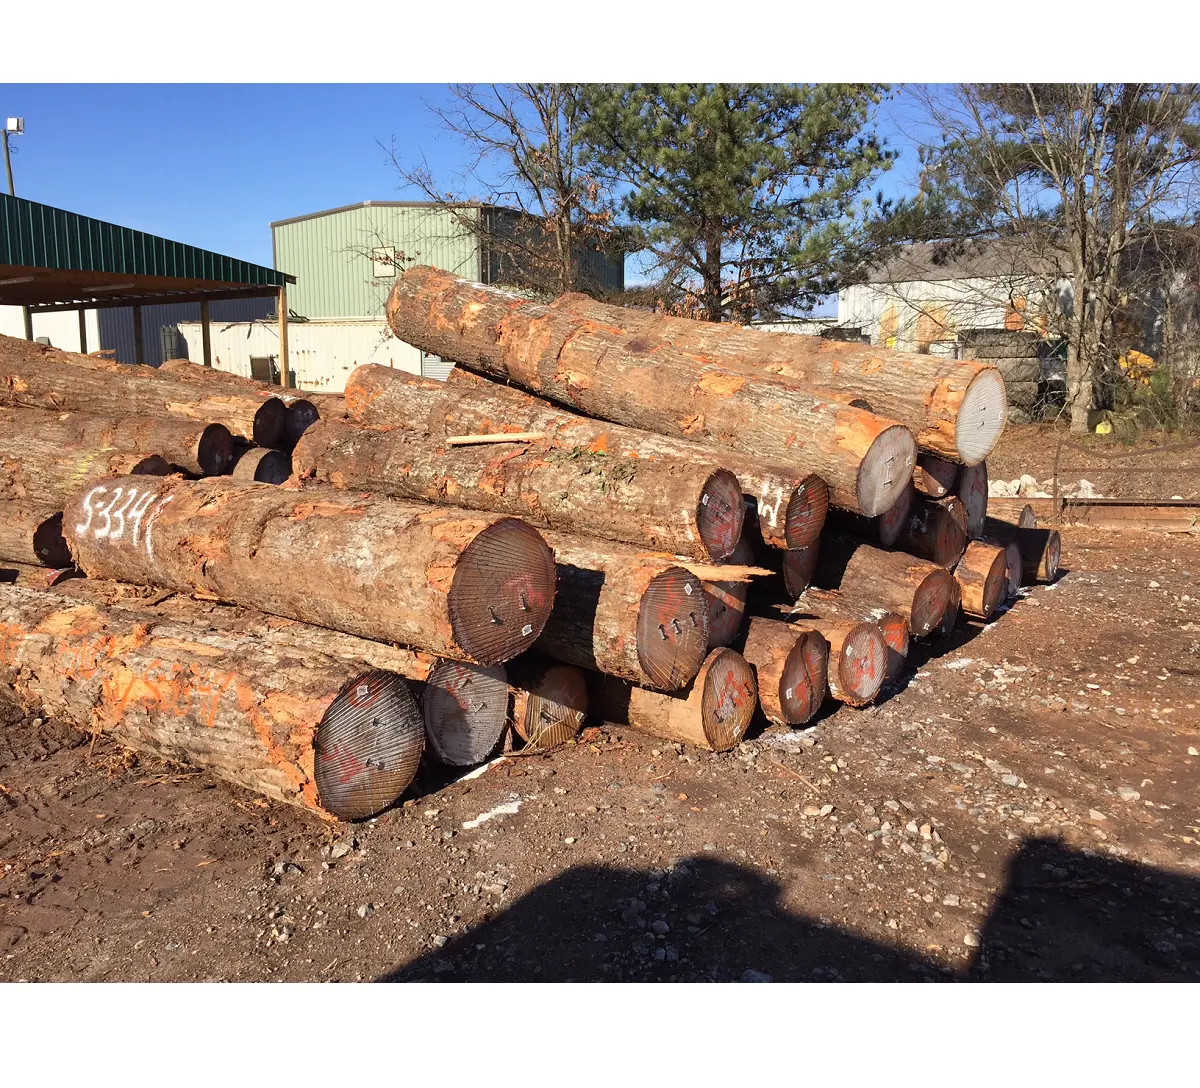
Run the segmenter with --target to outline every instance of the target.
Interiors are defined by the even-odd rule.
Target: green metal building
[[[459,205],[449,208],[425,202],[366,202],[271,223],[274,266],[296,277],[296,285],[288,290],[288,305],[293,313],[310,319],[382,317],[387,296],[397,272],[416,264],[432,265],[476,281],[522,287],[520,272],[507,271],[489,238],[503,234],[520,218],[519,213],[489,205]],[[623,261],[583,248],[576,254],[582,271],[605,291],[618,292],[624,287]]]

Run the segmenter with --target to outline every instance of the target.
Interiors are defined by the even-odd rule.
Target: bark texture
[[[740,654],[727,648],[717,648],[710,652],[690,686],[675,694],[663,693],[634,685],[612,676],[589,673],[589,696],[596,720],[626,724],[644,733],[714,751],[728,751],[742,741],[759,702],[752,668]]]
[[[0,560],[57,568],[72,567],[73,562],[62,531],[62,515],[60,509],[40,503],[23,501],[0,501]]]
[[[554,570],[552,553],[535,529],[513,519],[388,500],[366,500],[322,487],[299,492],[223,479],[190,482],[172,478],[122,477],[95,486],[71,503],[64,515],[65,532],[77,564],[91,576],[210,594],[264,611],[374,639],[398,642],[457,659],[492,665],[527,649],[539,634],[553,603]]]
[[[88,730],[107,733],[128,747],[203,767],[227,781],[326,816],[350,819],[372,815],[396,801],[414,776],[423,744],[419,712],[401,677],[256,635],[221,632],[136,611],[69,600],[55,593],[0,586],[0,675],[24,705]]]
[[[765,374],[752,375],[589,319],[578,320],[565,311],[538,304],[428,268],[415,268],[398,278],[388,302],[388,321],[399,338],[591,416],[673,436],[693,437],[744,451],[826,479],[834,504],[872,516],[889,506],[910,477],[916,453],[911,434],[893,421],[852,407],[835,398]]]
[[[767,719],[775,725],[798,726],[810,720],[821,707],[828,689],[829,644],[820,633],[802,625],[755,617],[750,622],[742,654],[754,669],[760,705]]]
[[[985,620],[990,619],[1007,596],[1009,583],[1007,550],[1004,546],[990,544],[980,541],[971,541],[954,571],[961,593],[961,608],[969,615]]]

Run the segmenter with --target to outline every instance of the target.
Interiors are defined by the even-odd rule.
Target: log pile
[[[343,397],[293,393],[177,359],[155,370],[0,339],[0,676],[21,703],[333,819],[363,819],[399,801],[425,761],[470,768],[513,748],[538,750],[572,742],[588,716],[719,752],[737,745],[756,724],[803,727],[833,703],[864,707],[904,681],[911,640],[943,638],[962,616],[988,620],[1025,584],[1057,576],[1058,534],[988,518],[986,461],[1005,421],[1004,383],[989,366],[667,317],[567,296],[546,304],[421,267],[398,278],[387,305],[395,335],[456,365],[445,383],[370,364],[353,371]]]

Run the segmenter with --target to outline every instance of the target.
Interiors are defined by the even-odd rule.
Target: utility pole
[[[9,194],[15,196],[15,192],[10,153],[9,138],[10,134],[23,134],[24,118],[14,117],[8,117],[3,130],[3,147]]]

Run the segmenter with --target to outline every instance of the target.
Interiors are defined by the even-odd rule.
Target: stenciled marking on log
[[[776,528],[778,523],[778,514],[783,501],[784,491],[783,487],[768,478],[763,481],[758,502],[760,518],[765,515],[771,528]],[[772,490],[774,491],[774,500],[770,501],[769,496]]]
[[[151,531],[154,521],[164,506],[174,499],[173,495],[161,496],[157,490],[118,487],[113,490],[111,499],[105,507],[101,496],[108,494],[109,488],[98,486],[88,491],[81,501],[86,520],[75,525],[74,530],[78,536],[86,538],[90,530],[93,540],[109,542],[117,541],[123,538],[128,520],[131,527],[131,540],[134,548],[138,548],[141,526],[147,512],[157,499],[162,499],[146,521],[143,541],[147,554],[153,559]],[[123,496],[126,501],[118,510],[117,506]],[[103,519],[93,528],[93,519]],[[99,499],[98,505],[93,505],[93,499]]]

